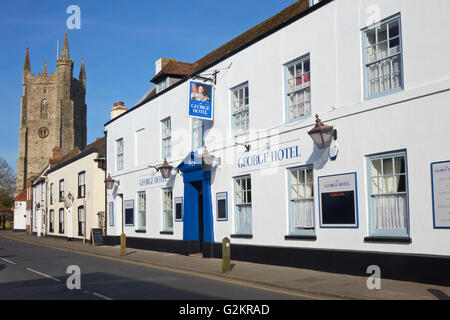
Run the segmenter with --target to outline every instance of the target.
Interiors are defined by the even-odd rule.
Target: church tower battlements
[[[38,176],[52,157],[54,147],[61,147],[63,156],[77,146],[81,151],[86,146],[87,134],[87,106],[85,101],[86,91],[86,72],[83,58],[78,79],[73,77],[74,62],[70,59],[68,39],[66,32],[61,55],[56,63],[56,72],[47,73],[47,65],[45,61],[42,73],[31,74],[30,53],[27,46],[23,74],[23,95],[21,99],[21,115],[19,137],[19,153],[17,162],[16,195],[25,188],[26,180],[33,176]]]

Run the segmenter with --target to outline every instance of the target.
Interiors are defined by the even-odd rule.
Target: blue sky
[[[138,0],[120,1],[2,0],[0,4],[0,96],[1,102],[0,153],[15,170],[18,153],[18,137],[20,117],[20,99],[22,95],[22,75],[26,46],[29,42],[32,73],[41,73],[46,59],[49,73],[56,70],[56,48],[58,39],[61,50],[64,33],[68,32],[70,55],[75,64],[73,76],[78,77],[82,56],[85,58],[87,76],[88,136],[88,143],[103,135],[104,123],[110,118],[110,109],[115,101],[124,101],[126,106],[132,107],[152,85],[149,81],[154,75],[155,62],[160,56],[188,62],[193,62],[262,21],[270,17],[296,1],[294,0],[245,0],[209,1],[199,0],[194,2],[182,0],[162,1],[146,1]],[[72,3],[81,8],[81,30],[67,30],[66,21],[70,15],[65,12]]]

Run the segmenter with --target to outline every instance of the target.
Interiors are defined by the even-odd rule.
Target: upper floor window
[[[64,180],[60,180],[59,183],[59,202],[63,202],[64,200]]]
[[[53,183],[51,183],[50,186],[50,205],[52,205],[54,201],[53,196]]]
[[[235,220],[235,229],[237,234],[252,235],[252,205],[251,182],[251,177],[249,176],[235,178],[235,203],[236,207]]]
[[[288,182],[289,186],[289,230],[291,234],[301,234],[314,233],[314,194],[313,171],[313,167],[302,167],[289,170]]]
[[[163,80],[156,84],[156,93],[158,93],[168,88],[169,86],[169,79],[167,76],[167,78]]]
[[[86,173],[85,171],[78,173],[78,198],[85,198],[85,188],[86,190],[85,179]]]
[[[365,74],[365,94],[367,99],[402,90],[403,86],[402,61],[401,16],[396,16],[377,25],[363,30]]]
[[[124,170],[123,169],[123,163],[124,151],[124,147],[123,138],[122,138],[116,141],[116,171]]]
[[[394,153],[379,155],[368,158],[369,179],[370,219],[370,236],[408,236],[408,192],[406,162],[406,152]]]
[[[249,90],[248,83],[247,83],[233,89],[232,90],[232,126],[234,133],[234,137],[238,136],[243,135],[248,133],[249,129]]]
[[[202,119],[192,119],[192,150],[196,150],[203,147],[204,145],[203,135],[204,123]]]
[[[311,81],[310,58],[308,53],[308,55],[295,61],[290,63],[285,66],[286,82],[285,86],[286,88],[286,104],[287,108],[286,113],[288,122],[310,116],[311,112]]]
[[[166,119],[161,121],[161,127],[162,147],[162,158],[169,158],[171,155],[171,119],[170,117]]]

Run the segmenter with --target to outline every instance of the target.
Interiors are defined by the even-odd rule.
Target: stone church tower
[[[87,106],[85,102],[86,88],[86,72],[83,58],[78,80],[73,77],[74,62],[70,58],[68,41],[66,32],[61,55],[56,64],[56,72],[47,75],[47,64],[44,64],[43,72],[36,75],[31,73],[29,50],[27,47],[23,73],[23,95],[21,99],[21,118],[19,136],[19,156],[17,162],[16,194],[20,193],[25,187],[26,182],[30,177],[39,175],[48,164],[53,154],[53,147],[61,147],[64,156],[76,146],[81,150],[86,146],[87,132],[86,124]]]

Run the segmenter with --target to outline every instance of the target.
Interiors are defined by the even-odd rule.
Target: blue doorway
[[[183,239],[186,243],[188,247],[188,254],[201,252],[204,257],[212,257],[212,251],[214,242],[213,221],[211,187],[211,172],[202,170],[202,165],[194,161],[195,154],[191,152],[190,156],[181,163],[177,168],[183,173],[184,191],[184,204],[183,227]]]

